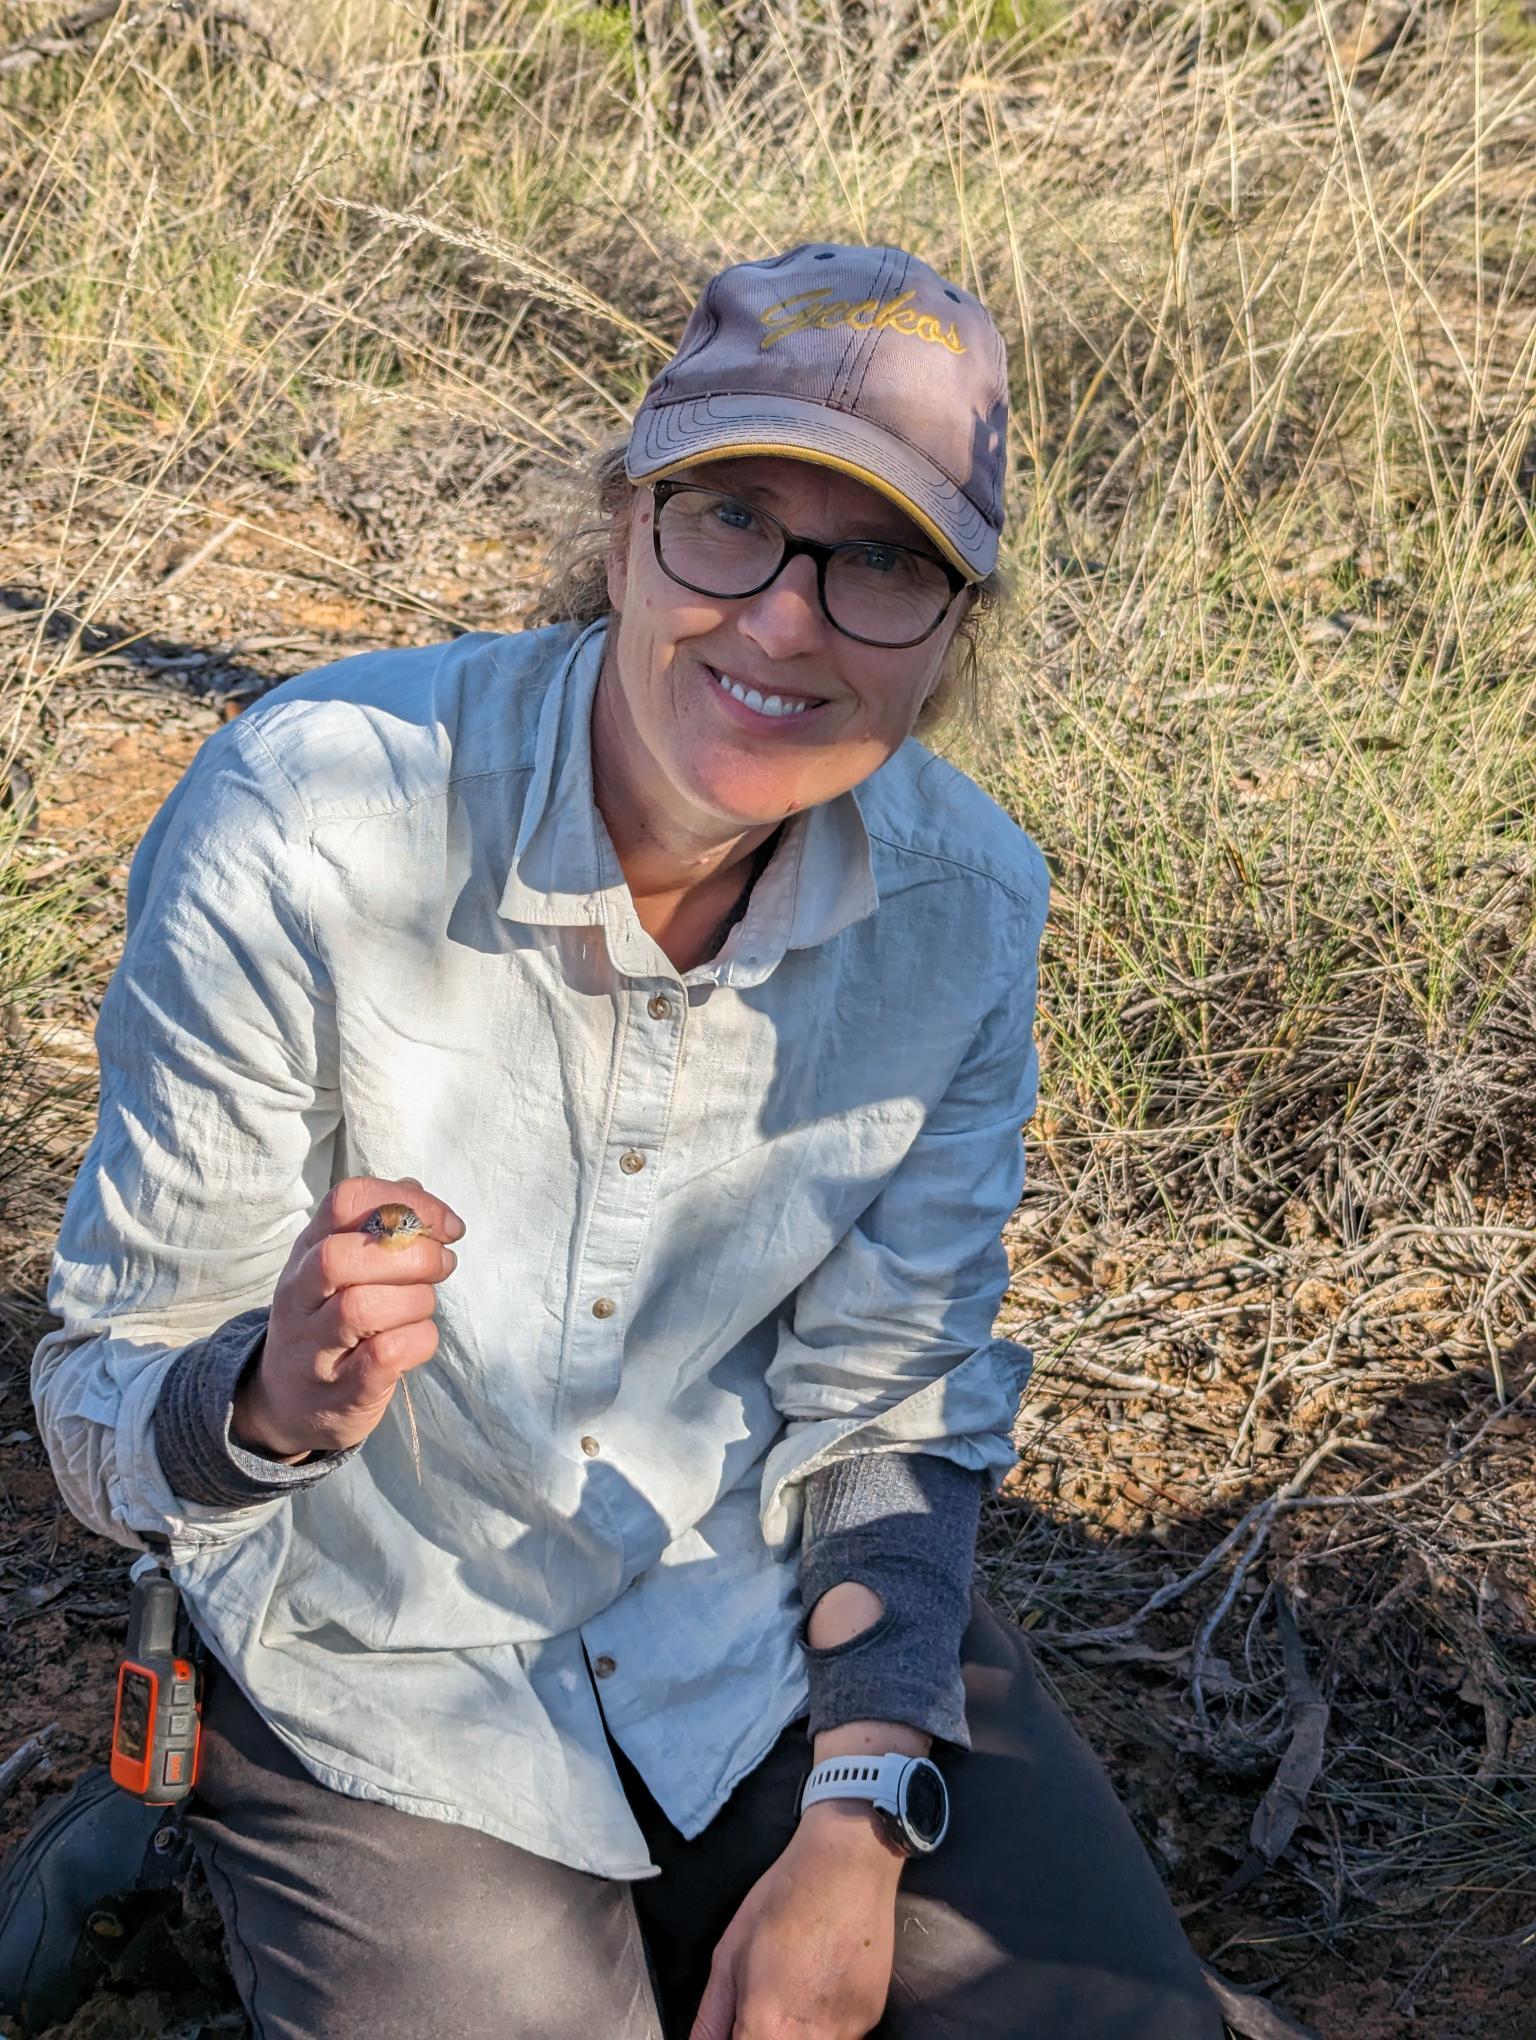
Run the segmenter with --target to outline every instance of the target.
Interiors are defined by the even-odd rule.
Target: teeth
[[[812,704],[808,701],[789,701],[774,694],[764,697],[754,688],[747,688],[725,676],[717,674],[716,679],[721,686],[734,697],[757,712],[776,717],[789,717],[804,713]]]

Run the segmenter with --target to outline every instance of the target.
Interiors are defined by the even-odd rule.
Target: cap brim
[[[960,489],[933,464],[900,439],[867,421],[813,402],[757,393],[714,395],[643,408],[636,418],[625,465],[631,481],[653,480],[712,455],[785,455],[837,470],[873,488],[907,513],[963,574],[979,580],[991,573],[997,561],[999,536]]]

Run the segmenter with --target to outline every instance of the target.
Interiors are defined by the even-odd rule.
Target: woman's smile
[[[736,677],[705,662],[702,669],[708,680],[708,693],[735,727],[751,731],[755,735],[777,741],[814,732],[819,737],[826,719],[823,712],[831,705],[828,699],[786,686]]]

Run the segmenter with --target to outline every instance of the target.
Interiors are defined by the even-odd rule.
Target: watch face
[[[904,1813],[921,1846],[933,1846],[943,1831],[947,1813],[947,1796],[941,1775],[932,1764],[925,1761],[913,1765],[905,1776]]]

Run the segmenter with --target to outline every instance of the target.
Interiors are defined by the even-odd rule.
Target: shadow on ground
[[[127,670],[149,676],[173,678],[181,686],[230,704],[245,705],[275,684],[270,674],[240,659],[239,652],[264,648],[265,640],[236,639],[230,646],[218,646],[86,619],[69,600],[51,600],[41,585],[15,584],[0,586],[0,614],[10,617],[14,629],[26,624],[47,645],[68,658],[73,669]]]

